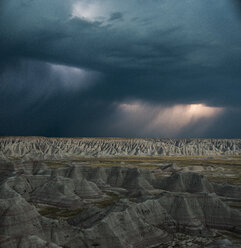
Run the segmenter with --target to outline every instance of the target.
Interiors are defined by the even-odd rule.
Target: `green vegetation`
[[[96,206],[100,208],[106,208],[110,206],[122,198],[123,198],[123,197],[117,194],[111,192],[107,193],[106,194],[110,197],[96,203]]]
[[[223,175],[219,177],[217,176],[207,176],[207,177],[209,181],[221,184],[228,184],[241,185],[241,174],[236,174],[236,176],[234,177],[226,177]]]
[[[73,217],[82,213],[85,209],[86,208],[76,209],[59,208],[51,206],[38,205],[36,206],[38,211],[41,215],[49,218],[61,220],[65,220]]]
[[[178,167],[197,166],[201,166],[205,168],[212,168],[212,170],[205,170],[201,173],[207,176],[210,181],[220,183],[227,183],[232,184],[241,185],[241,156],[217,156],[213,157],[195,156],[129,156],[107,157],[106,158],[92,157],[74,156],[70,158],[63,160],[48,160],[44,162],[48,167],[55,169],[60,168],[72,163],[81,163],[85,164],[89,166],[100,167],[106,167],[121,166],[129,168],[134,168],[156,170],[154,169],[160,168],[159,164],[168,163],[176,164]],[[163,173],[157,173],[156,176],[161,178]]]
[[[241,156],[217,156],[213,157],[195,156],[138,156],[123,156],[103,158],[88,158],[80,156],[74,156],[72,161],[85,162],[89,163],[92,165],[100,166],[104,165],[108,166],[115,165],[126,165],[126,166],[130,165],[135,166],[152,167],[156,167],[158,163],[174,163],[180,166],[198,165],[203,166],[241,166]],[[144,165],[148,162],[148,166]]]
[[[44,161],[45,164],[51,168],[52,168],[54,169],[63,167],[67,165],[67,161],[64,161],[55,160],[51,161]]]

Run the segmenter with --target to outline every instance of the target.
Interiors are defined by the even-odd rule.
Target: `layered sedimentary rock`
[[[165,178],[159,182],[159,188],[174,192],[184,192],[193,193],[206,192],[213,193],[214,191],[213,185],[209,182],[205,176],[198,174],[190,172],[186,172],[188,173],[176,173],[172,175],[169,177]]]
[[[208,246],[213,247],[220,242],[209,238],[218,232],[224,230],[236,235],[241,235],[241,213],[235,204],[236,209],[229,207],[222,199],[229,196],[238,203],[241,199],[240,186],[212,183],[204,176],[193,172],[200,171],[205,167],[199,166],[190,166],[183,168],[174,164],[161,164],[153,169],[141,169],[143,165],[134,168],[130,165],[119,162],[117,167],[107,163],[102,165],[89,164],[75,158],[80,156],[101,157],[129,155],[146,156],[179,155],[183,156],[196,155],[212,156],[219,155],[241,155],[241,140],[189,139],[174,140],[173,139],[57,139],[38,137],[22,138],[0,138],[0,247],[7,248],[45,247],[54,248],[62,247],[67,248],[91,247],[110,248],[114,247],[118,248],[175,247],[174,242],[180,247],[204,247]]]
[[[111,138],[107,139],[95,138],[65,138],[55,138],[33,137],[23,138],[25,137],[2,137],[0,140],[0,157],[21,157],[24,159],[51,158],[57,158],[76,155],[81,156],[105,156],[128,155],[136,155],[140,156],[155,155],[201,155],[205,156],[222,155],[241,155],[241,139],[129,139]]]
[[[2,162],[1,168],[0,201],[0,247],[6,248],[45,247],[55,248],[62,247],[100,247],[107,248],[138,247],[142,248],[157,246],[163,247],[173,241],[175,233],[186,235],[192,234],[200,242],[199,236],[204,237],[207,232],[212,233],[211,229],[230,231],[237,234],[241,234],[241,215],[240,211],[232,209],[219,199],[221,185],[210,183],[204,176],[191,172],[179,172],[163,178],[156,178],[154,171],[119,166],[107,167],[100,167],[90,166],[75,162],[67,164],[57,169],[49,167],[45,162],[22,162],[20,166],[12,162]],[[238,199],[239,187],[222,186],[227,188],[226,192],[233,191]],[[186,243],[180,243],[178,247],[187,247]]]
[[[223,196],[225,197],[241,199],[241,186],[236,186],[225,184],[227,185],[217,184],[213,184],[215,191],[219,196]]]
[[[1,219],[0,230],[0,234],[4,236],[23,236],[27,234],[36,234],[41,232],[40,216],[36,209],[32,206],[19,194],[9,187],[7,183],[2,183],[0,190],[0,213]],[[24,230],[22,227],[24,224]]]

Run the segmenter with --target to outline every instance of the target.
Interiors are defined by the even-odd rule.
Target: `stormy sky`
[[[0,0],[0,136],[17,135],[87,137],[101,136],[138,137],[178,137],[241,138],[241,17],[239,0],[223,0],[100,0]]]

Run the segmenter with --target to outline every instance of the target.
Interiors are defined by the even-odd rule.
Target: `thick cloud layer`
[[[211,137],[241,137],[241,69],[241,22],[237,1],[221,0],[199,0],[195,1],[185,0],[153,0],[149,1],[139,0],[128,1],[106,0],[51,0],[1,0],[0,8],[0,135],[89,136],[115,136],[190,137],[194,136]],[[139,109],[132,112],[123,110],[123,106],[132,106],[138,103]],[[188,112],[191,106],[202,106],[194,116]],[[191,119],[179,128],[181,115]],[[212,114],[205,116],[208,107]]]

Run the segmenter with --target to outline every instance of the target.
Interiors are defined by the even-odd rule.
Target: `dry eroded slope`
[[[241,139],[136,139],[114,138],[56,138],[34,137],[2,137],[0,140],[0,156],[14,157],[35,158],[56,158],[72,156],[116,156],[129,155],[146,156],[150,155],[154,156],[163,155],[205,156],[226,155],[241,155]]]

